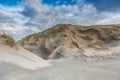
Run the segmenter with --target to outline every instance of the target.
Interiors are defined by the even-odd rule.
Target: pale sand
[[[35,70],[29,70],[23,69],[19,67],[15,66],[13,66],[7,63],[8,64],[4,63],[0,63],[0,80],[120,80],[120,58],[116,59],[114,59],[104,60],[88,62],[82,62],[79,60],[71,60],[73,59],[65,60],[61,60],[63,59],[59,60],[55,61],[56,60],[52,61],[52,66],[44,68],[42,68]]]
[[[88,48],[84,49],[85,51],[84,55],[88,57],[101,57],[108,56],[112,55],[110,56],[115,55],[120,55],[120,47],[109,47],[108,49],[102,50],[97,50],[96,52],[96,50],[92,48]]]
[[[44,60],[30,52],[20,47],[19,48],[17,51],[15,48],[10,48],[9,46],[1,45],[0,46],[0,62],[4,62],[11,63],[15,65],[21,66],[21,67],[29,69],[37,69],[38,68],[50,66],[49,62]]]
[[[89,59],[87,62],[83,60],[82,62],[81,58],[79,59],[63,59],[57,60],[45,61],[31,53],[21,48],[17,51],[8,47],[2,46],[0,46],[0,67],[0,80],[120,80],[120,55],[119,57],[120,51],[120,46],[116,45],[118,46],[112,47],[108,50],[96,52],[94,50],[90,49],[86,49],[86,55],[91,56],[102,56],[100,57],[111,55],[111,56],[115,55],[114,58],[99,59],[99,57],[97,61],[97,57],[94,61],[94,57],[93,60],[89,61]],[[31,69],[36,69],[35,71]],[[16,64],[16,66],[14,65],[12,64]],[[51,64],[51,66],[48,65]],[[47,66],[49,67],[46,67]],[[44,68],[41,68],[42,67]]]

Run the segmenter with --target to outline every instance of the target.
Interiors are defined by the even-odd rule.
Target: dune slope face
[[[50,64],[37,56],[30,52],[18,46],[11,37],[4,35],[0,35],[0,62],[12,63],[13,64],[24,68],[31,69],[36,69],[42,67],[49,66]]]
[[[42,32],[36,33],[28,36],[19,41],[18,40],[18,44],[25,48],[26,49],[32,52],[45,59],[56,59],[68,57],[75,57],[88,56],[101,55],[96,53],[102,53],[108,53],[109,49],[109,46],[106,46],[109,44],[120,39],[120,25],[107,25],[85,26],[77,25],[63,24],[59,24],[55,26]]]

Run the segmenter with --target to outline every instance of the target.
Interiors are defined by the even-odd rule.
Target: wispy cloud
[[[104,24],[119,24],[120,18],[120,13],[119,11],[111,12],[107,10],[101,11],[96,8],[95,4],[90,3],[86,3],[85,0],[80,0],[76,1],[76,4],[72,5],[62,5],[56,6],[44,4],[39,0],[25,0],[25,3],[21,5],[11,7],[0,5],[0,31],[1,31],[8,34],[13,35],[13,36],[15,39],[19,39],[28,34],[35,33],[33,32],[38,32],[53,26],[54,25],[61,23],[67,23],[74,24],[87,25]],[[17,36],[20,35],[19,37]]]
[[[29,27],[30,26],[25,26],[26,22],[30,21],[29,20],[29,17],[27,17],[21,14],[22,10],[23,12],[24,7],[22,6],[16,6],[12,7],[0,5],[0,32],[5,33],[11,36],[12,36],[17,40],[18,40],[24,36],[31,33],[37,32],[40,30],[38,28],[33,26]]]
[[[79,24],[86,25],[103,24],[108,24],[119,23],[114,21],[113,20],[114,14],[118,14],[120,13],[118,12],[114,13],[116,12],[101,11],[101,12],[97,10],[95,6],[93,5],[95,4],[87,4],[86,5],[85,0],[78,0],[76,4],[77,5],[67,5],[55,6],[40,4],[42,5],[37,4],[39,3],[39,0],[30,0],[32,1],[26,0],[27,4],[27,8],[24,8],[26,9],[22,12],[26,12],[25,17],[26,15],[31,18],[31,21],[27,22],[33,24],[37,26],[41,29],[45,29],[46,28],[54,25],[60,23],[64,23]],[[34,15],[29,15],[32,14]],[[28,10],[28,14],[27,12]],[[116,15],[118,16],[120,15]],[[33,13],[30,13],[31,12]]]

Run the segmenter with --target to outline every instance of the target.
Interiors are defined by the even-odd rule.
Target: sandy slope
[[[118,56],[113,59],[109,59],[88,61],[81,61],[81,59],[65,59],[55,60],[51,61],[52,66],[44,68],[40,68],[36,70],[32,70],[30,69],[35,69],[38,67],[44,67],[49,64],[45,62],[41,59],[30,53],[28,56],[29,51],[28,53],[25,49],[25,52],[24,49],[20,49],[21,52],[17,51],[19,52],[13,50],[12,52],[11,49],[12,48],[4,47],[6,48],[0,47],[0,49],[2,52],[2,53],[0,52],[0,61],[4,61],[2,62],[0,62],[0,80],[120,80],[120,56]],[[3,63],[6,62],[11,62],[18,65],[16,65],[16,66],[10,63]],[[20,54],[22,52],[25,54]],[[4,50],[7,49],[6,51]],[[39,60],[40,62],[37,61]],[[16,58],[16,62],[15,60]],[[34,67],[33,65],[34,63]],[[2,54],[3,53],[5,54]],[[26,68],[28,69],[25,69]]]
[[[105,58],[101,60],[96,58],[96,60],[92,57],[93,60],[89,61],[91,60],[86,61],[79,59],[69,59],[51,60],[51,63],[49,64],[49,62],[45,61],[33,54],[27,51],[20,47],[19,50],[16,50],[7,46],[0,45],[0,80],[120,80],[120,56],[118,55],[116,55],[114,56],[113,53],[115,54],[120,54],[120,49],[119,45],[113,47],[105,51],[95,52],[92,51],[94,50],[88,49],[86,52],[87,55],[94,55],[105,56],[106,52],[107,54],[111,54],[113,55],[110,55],[115,57],[113,58]],[[40,68],[40,67],[44,67],[45,68]],[[49,66],[51,64],[53,65]],[[48,66],[50,67],[45,67]],[[35,69],[37,70],[32,70]],[[117,43],[119,44],[119,42]],[[99,55],[100,54],[102,55]],[[39,69],[36,69],[37,68]]]
[[[114,41],[120,40],[120,25],[103,25],[87,26],[76,25],[66,24],[59,24],[46,30],[38,33],[32,34],[23,38],[23,39],[17,42],[20,45],[31,52],[32,52],[45,59],[57,59],[65,57],[69,58],[72,57],[76,56],[76,54],[84,54],[84,50],[86,53],[86,54],[93,55],[99,54],[100,56],[108,54],[111,54],[109,50],[107,51],[98,51],[92,50],[92,49],[103,50],[107,48],[107,46],[105,45],[109,44]],[[87,48],[92,48],[90,49]],[[115,50],[118,48],[114,49]],[[83,49],[84,47],[85,49]],[[85,50],[86,48],[87,50]],[[72,54],[74,55],[71,55]]]
[[[64,60],[52,61],[52,64],[53,66],[40,69],[32,71],[30,70],[23,69],[19,67],[4,63],[0,63],[0,80],[120,80],[120,58],[116,59],[113,59],[97,61],[89,62],[82,62],[78,60]]]
[[[20,47],[19,48],[18,50],[14,48],[10,48],[9,46],[1,45],[0,46],[0,62],[5,62],[12,63],[12,64],[20,66],[24,68],[30,69],[34,69],[42,67],[45,67],[51,65],[46,61],[45,61],[32,53]]]

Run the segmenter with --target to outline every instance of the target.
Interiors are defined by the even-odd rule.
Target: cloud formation
[[[114,12],[119,11],[120,11],[119,7],[120,9],[120,0],[86,0],[86,2],[94,5],[98,11],[107,11],[111,12],[116,11]]]
[[[4,32],[8,34],[13,35],[13,37],[17,40],[21,38],[26,35],[41,31],[53,26],[54,25],[61,23],[75,24],[80,25],[89,25],[106,24],[119,24],[120,16],[120,12],[119,10],[113,11],[106,10],[108,9],[100,10],[96,5],[97,3],[98,5],[97,0],[93,3],[88,1],[87,3],[85,0],[77,0],[76,3],[77,4],[71,5],[64,5],[66,4],[55,6],[48,4],[43,4],[41,0],[25,0],[24,4],[21,4],[17,6],[11,7],[4,6],[0,5],[0,31]],[[101,0],[101,5],[102,3],[102,1],[104,0]],[[21,35],[18,37],[16,36]],[[58,3],[57,1],[56,4]]]
[[[38,28],[33,26],[29,27],[30,26],[25,26],[25,23],[28,22],[29,18],[27,18],[27,17],[22,15],[21,12],[22,10],[23,12],[23,7],[19,6],[13,7],[4,6],[0,5],[0,33],[4,33],[9,35],[16,39],[17,40],[18,40],[24,36],[29,34],[32,33],[37,32],[40,30]]]
[[[118,14],[116,15],[119,16],[119,12],[114,12],[102,11],[100,12],[95,6],[95,4],[86,4],[85,0],[78,0],[76,4],[77,5],[69,5],[53,6],[45,4],[43,4],[39,5],[40,0],[26,0],[27,6],[26,4],[27,9],[26,7],[23,12],[26,12],[25,17],[26,15],[31,18],[31,22],[30,20],[27,24],[32,24],[37,26],[41,29],[45,29],[56,24],[61,23],[65,23],[78,24],[87,25],[104,24],[108,24],[119,23],[116,21],[113,20],[117,20],[115,19],[120,17],[115,17],[114,14]],[[34,15],[29,15],[32,14]],[[101,2],[103,2],[102,0]],[[28,10],[28,14],[27,12]],[[30,13],[31,12],[33,13]]]

